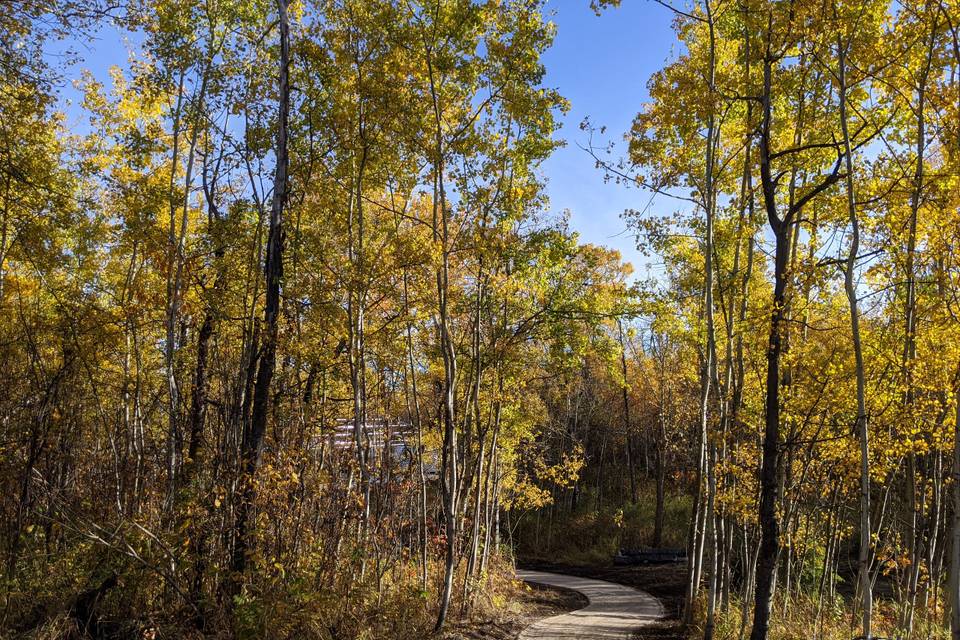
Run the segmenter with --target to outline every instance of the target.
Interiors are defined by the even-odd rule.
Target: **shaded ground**
[[[525,585],[520,587],[511,602],[500,611],[496,619],[466,621],[455,623],[440,637],[444,640],[515,640],[521,631],[538,620],[585,607],[589,602],[581,594],[563,589],[548,588],[537,585]]]
[[[539,562],[537,563],[520,563],[521,568],[568,574],[618,583],[646,591],[660,600],[664,607],[666,616],[663,620],[642,630],[636,637],[642,640],[681,640],[687,637],[680,620],[686,589],[686,567],[685,563],[628,567],[612,566],[581,566]]]

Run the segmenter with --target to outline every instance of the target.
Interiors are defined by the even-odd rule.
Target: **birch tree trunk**
[[[856,429],[860,445],[860,547],[858,557],[858,580],[861,599],[861,631],[865,640],[870,640],[872,619],[872,588],[869,571],[870,567],[871,526],[870,517],[870,480],[868,426],[868,418],[866,410],[864,362],[860,331],[860,318],[854,274],[860,243],[860,227],[857,215],[853,170],[852,148],[848,125],[847,100],[847,70],[846,59],[849,43],[838,43],[839,107],[846,168],[846,200],[851,233],[851,240],[844,272],[845,289],[850,311],[851,332],[855,359],[857,391],[857,406]]]

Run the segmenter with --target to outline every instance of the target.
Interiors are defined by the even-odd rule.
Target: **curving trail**
[[[628,587],[608,582],[561,574],[522,570],[517,572],[517,577],[523,581],[574,590],[586,596],[590,602],[587,607],[568,613],[543,619],[525,629],[519,636],[521,640],[584,640],[629,639],[639,629],[652,623],[664,615],[662,604],[650,594]]]

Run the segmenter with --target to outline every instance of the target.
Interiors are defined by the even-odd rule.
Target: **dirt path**
[[[589,606],[572,612],[543,619],[525,629],[520,635],[520,640],[574,640],[628,639],[638,630],[653,623],[665,614],[660,601],[645,592],[628,587],[608,582],[569,575],[522,570],[517,572],[518,578],[524,581],[577,591],[589,599]]]

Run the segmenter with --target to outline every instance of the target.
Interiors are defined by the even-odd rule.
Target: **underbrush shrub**
[[[45,575],[24,572],[15,584],[4,583],[8,617],[0,628],[0,637],[28,640],[73,640],[83,638],[158,640],[165,637],[191,640],[205,638],[248,640],[354,640],[423,640],[432,636],[443,572],[442,562],[430,562],[428,590],[421,589],[419,563],[412,557],[390,558],[379,565],[370,558],[361,576],[359,560],[363,553],[345,547],[336,567],[322,554],[303,553],[297,559],[251,556],[247,580],[238,594],[230,596],[222,591],[226,569],[213,561],[208,567],[201,604],[189,604],[181,595],[187,587],[190,567],[183,567],[184,575],[174,586],[160,572],[145,566],[159,559],[145,554],[141,563],[123,554],[104,553],[103,546],[80,544],[72,554],[63,554],[54,571]],[[516,581],[511,555],[492,552],[485,572],[467,591],[468,606],[463,607],[465,560],[459,564],[450,609],[450,622],[493,619],[510,609],[522,584]],[[112,585],[97,598],[94,625],[86,634],[71,610],[79,596],[110,579]]]
[[[769,640],[849,640],[860,635],[860,617],[852,602],[839,593],[831,597],[825,593],[822,599],[815,594],[801,593],[785,601],[782,594],[777,595],[772,606],[771,623],[768,636]],[[747,603],[747,617],[744,625],[742,614],[743,601],[738,597],[732,597],[727,608],[717,606],[714,639],[719,640],[737,640],[749,637],[752,622],[753,602],[752,596]],[[918,608],[912,637],[930,640],[949,640],[949,627],[945,624],[942,602],[935,609],[932,605],[926,609]],[[887,599],[879,599],[874,602],[872,636],[887,638],[901,638],[903,633],[897,627],[897,604]],[[702,591],[694,610],[694,622],[688,627],[687,638],[703,638],[707,595]]]
[[[592,508],[594,501],[588,492],[580,503],[585,506],[571,512],[554,505],[542,508],[539,512],[529,512],[522,517],[515,534],[519,556],[523,561],[548,562],[577,565],[607,565],[620,548],[638,548],[652,545],[656,505],[655,492],[647,488],[639,493],[638,502],[615,506],[605,506],[600,509]],[[663,536],[660,547],[681,548],[686,546],[685,534],[690,516],[691,502],[689,496],[668,495],[665,501]]]
[[[654,491],[644,491],[639,494],[637,502],[625,505],[623,511],[622,537],[620,546],[626,548],[637,548],[651,546],[655,528],[656,500]],[[666,548],[684,548],[686,544],[685,536],[688,529],[692,502],[688,495],[667,495],[664,505],[664,522],[660,546]]]

